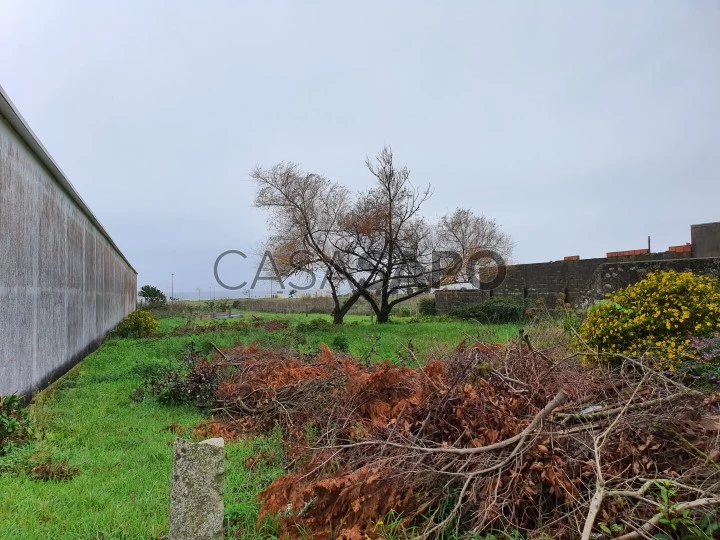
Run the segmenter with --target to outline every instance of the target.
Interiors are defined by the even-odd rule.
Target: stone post
[[[174,448],[170,512],[169,540],[219,540],[223,539],[225,462],[224,440],[220,438],[209,439],[195,444],[177,438],[174,444]]]

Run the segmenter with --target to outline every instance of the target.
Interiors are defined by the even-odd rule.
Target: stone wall
[[[607,293],[627,286],[640,280],[650,272],[668,270],[674,270],[680,272],[690,271],[698,275],[720,277],[720,257],[710,258],[686,258],[682,259],[608,263],[601,265],[596,272],[585,296],[580,299],[579,307],[586,307],[600,299]]]
[[[473,290],[440,290],[435,292],[436,310],[441,314],[446,314],[465,304],[481,302],[489,298],[489,292],[475,289]]]
[[[31,394],[66,371],[86,354],[136,305],[136,273],[83,202],[0,88],[0,395],[12,393]]]
[[[447,313],[464,304],[482,301],[490,297],[497,297],[533,301],[540,298],[549,308],[554,308],[559,300],[568,303],[577,308],[586,307],[607,292],[624,286],[641,278],[646,269],[676,269],[680,271],[687,269],[701,273],[712,273],[716,259],[706,260],[702,262],[692,258],[690,252],[673,252],[669,252],[639,255],[615,256],[607,258],[579,259],[508,266],[505,280],[501,285],[491,291],[469,290],[440,290],[435,292],[436,305],[439,313]]]

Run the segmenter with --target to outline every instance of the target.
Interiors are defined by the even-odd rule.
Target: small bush
[[[451,312],[451,316],[466,320],[475,320],[481,323],[501,323],[520,322],[525,319],[525,312],[526,308],[524,303],[502,298],[491,298],[486,301],[479,303],[468,304],[455,309]]]
[[[118,326],[114,332],[115,336],[123,338],[138,338],[149,337],[155,335],[159,329],[159,325],[157,321],[148,311],[142,310],[135,310],[126,317]]]
[[[653,367],[673,370],[679,366],[690,342],[690,336],[707,337],[720,328],[720,283],[714,278],[697,276],[689,272],[663,271],[651,273],[640,281],[607,295],[606,299],[590,308],[580,330],[580,335],[586,343],[602,352],[638,357],[650,352],[657,358]]]
[[[396,311],[396,315],[399,317],[411,317],[412,313],[410,309],[406,307],[398,307]]]
[[[157,371],[143,368],[151,376],[130,395],[130,399],[137,402],[141,401],[148,395],[155,397],[160,404],[175,406],[186,404],[191,404],[203,409],[211,407],[215,402],[215,393],[222,377],[221,367],[205,359],[197,350],[194,343],[190,342],[181,355],[179,364],[172,366],[160,367]]]
[[[331,348],[336,351],[347,353],[349,350],[349,342],[347,337],[343,335],[339,335],[334,337],[331,344]]]
[[[8,453],[11,449],[28,441],[32,433],[30,417],[23,405],[22,398],[15,394],[0,397],[0,456]]]
[[[570,334],[576,331],[581,327],[583,320],[582,315],[570,308],[565,308],[561,313],[561,321],[563,328],[566,332]]]
[[[424,298],[419,301],[419,313],[423,315],[437,315],[437,311],[435,298]]]
[[[328,330],[332,328],[333,324],[327,320],[322,318],[316,318],[306,322],[297,324],[297,331],[302,332],[311,332],[321,330]]]

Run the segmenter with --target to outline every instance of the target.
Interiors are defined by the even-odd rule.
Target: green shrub
[[[6,454],[14,447],[23,444],[30,438],[31,432],[31,424],[29,416],[23,405],[22,398],[15,394],[0,397],[0,456]]]
[[[524,303],[509,299],[499,298],[491,298],[486,301],[479,303],[468,304],[455,309],[451,312],[451,316],[466,320],[475,320],[481,323],[501,323],[520,322],[525,319],[525,315],[526,307]]]
[[[165,305],[167,301],[166,295],[157,287],[150,285],[143,285],[137,295],[150,307],[159,307]]]
[[[322,318],[316,318],[306,322],[297,324],[297,331],[302,332],[311,332],[321,330],[328,330],[332,328],[333,324],[327,320]]]
[[[581,327],[583,320],[582,314],[579,313],[569,308],[565,308],[561,313],[561,322],[564,330],[568,333],[572,333],[576,331]]]
[[[126,317],[117,327],[114,332],[115,336],[123,338],[139,338],[152,336],[156,334],[159,328],[159,324],[148,311],[142,310],[135,310]]]
[[[399,317],[411,317],[412,313],[410,309],[406,307],[398,307],[396,310],[396,315]]]
[[[131,401],[140,402],[148,395],[156,398],[158,402],[164,405],[176,406],[186,404],[190,404],[205,409],[211,407],[215,402],[215,393],[223,375],[222,367],[206,359],[197,349],[194,342],[189,342],[180,355],[178,362],[172,365],[162,366],[156,369],[138,368],[137,373],[145,372],[147,376],[146,380],[130,396]]]
[[[419,310],[420,314],[425,315],[437,315],[437,311],[435,297],[431,298],[427,298],[419,300]]]
[[[334,337],[331,344],[331,348],[334,350],[347,353],[349,350],[349,342],[347,337],[343,335],[339,335]]]
[[[709,337],[720,328],[720,284],[716,278],[696,276],[690,272],[663,271],[649,274],[640,281],[607,295],[606,299],[591,307],[580,329],[580,336],[588,345],[602,352],[638,357],[650,352],[657,357],[654,363],[655,368],[675,370],[681,363],[692,336]]]

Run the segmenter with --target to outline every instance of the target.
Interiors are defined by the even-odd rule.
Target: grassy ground
[[[452,347],[464,339],[475,338],[503,340],[518,333],[515,325],[485,327],[463,322],[411,322],[407,320],[385,325],[371,325],[368,317],[349,317],[346,326],[299,331],[296,324],[305,323],[319,316],[271,315],[289,320],[293,326],[286,331],[270,332],[256,328],[245,328],[239,331],[221,331],[177,337],[168,334],[186,321],[181,318],[162,319],[160,337],[135,340],[110,339],[57,383],[36,397],[31,410],[37,430],[35,442],[0,459],[0,538],[26,539],[43,538],[157,538],[166,533],[173,441],[178,431],[183,438],[193,438],[193,429],[204,417],[194,408],[162,406],[150,399],[135,404],[128,397],[153,366],[172,363],[191,340],[203,351],[211,352],[211,343],[225,348],[239,341],[267,346],[297,347],[304,352],[316,350],[321,342],[332,343],[337,336],[345,336],[351,353],[373,360],[401,358],[409,343],[420,359]],[[269,437],[255,437],[227,445],[226,518],[241,538],[271,538],[271,530],[253,531],[258,507],[253,497],[281,471],[278,435]],[[55,461],[65,459],[80,472],[70,480],[33,480],[27,473],[28,465],[49,458]],[[247,457],[268,454],[251,471],[245,467]]]
[[[374,324],[371,316],[351,315],[345,316],[345,324],[340,326],[330,324],[307,331],[297,325],[307,325],[319,320],[331,323],[332,319],[329,315],[309,314],[244,313],[246,320],[252,320],[253,316],[268,319],[289,321],[293,327],[287,332],[267,333],[261,330],[244,332],[240,339],[244,342],[257,341],[260,345],[298,348],[302,352],[316,352],[322,342],[331,346],[336,337],[341,336],[347,338],[350,354],[359,358],[375,361],[390,359],[397,360],[399,356],[406,356],[407,347],[412,347],[419,359],[424,360],[431,356],[440,356],[464,340],[505,341],[517,335],[520,325],[513,324],[495,325],[480,325],[474,322],[436,318],[394,318],[393,322],[382,325]],[[160,319],[162,329],[168,331],[172,328],[184,324],[185,320],[179,316]],[[233,323],[229,321],[202,319],[199,324]],[[298,334],[305,343],[297,343]]]

